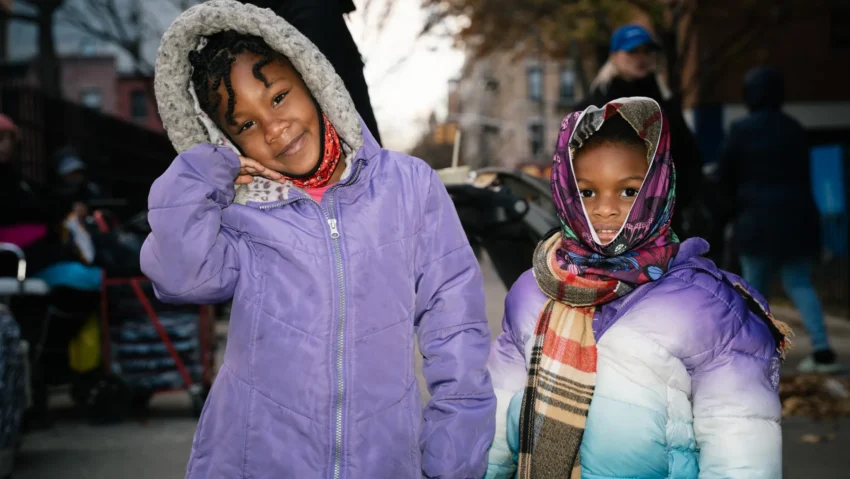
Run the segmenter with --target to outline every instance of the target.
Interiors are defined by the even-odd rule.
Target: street
[[[53,429],[32,434],[26,437],[14,479],[116,479],[183,478],[196,422],[192,416],[188,394],[175,393],[155,397],[151,404],[151,416],[145,423],[129,421],[119,425],[102,427],[90,426],[82,416],[72,408],[70,401],[61,396],[54,397],[52,403],[60,418]],[[785,477],[791,479],[814,477],[825,479],[850,477],[850,418],[833,421],[814,422],[806,418],[796,417],[787,419],[783,423]],[[500,330],[505,290],[486,258],[482,264],[488,298],[487,314],[494,337]],[[846,358],[850,353],[850,324],[833,328],[837,346]],[[789,359],[789,366],[794,365],[805,353],[805,346],[800,345]],[[835,434],[834,439],[819,443],[807,442],[805,437],[825,437],[831,433]],[[794,315],[786,308],[781,308],[781,314]]]

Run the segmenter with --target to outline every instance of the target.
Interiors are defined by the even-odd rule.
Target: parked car
[[[463,168],[441,169],[441,176],[454,203],[463,226],[477,255],[483,249],[489,256],[501,280],[509,288],[523,272],[530,268],[533,251],[538,242],[550,231],[558,227],[559,223],[551,197],[548,181],[517,170],[494,167],[471,171]]]

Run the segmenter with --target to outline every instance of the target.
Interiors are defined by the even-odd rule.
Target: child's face
[[[252,53],[242,53],[236,57],[232,65],[230,78],[236,100],[233,111],[233,124],[225,118],[229,96],[223,80],[218,90],[222,99],[217,109],[217,122],[246,156],[275,171],[298,175],[309,173],[318,162],[320,151],[320,129],[317,109],[306,85],[289,62],[280,56],[261,69],[269,85],[254,77],[253,68],[263,57]]]
[[[632,146],[606,143],[579,153],[574,160],[573,164],[583,205],[600,241],[604,245],[614,240],[627,218],[648,170],[647,159],[644,152]]]

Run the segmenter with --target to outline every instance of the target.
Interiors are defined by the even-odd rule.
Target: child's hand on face
[[[240,164],[240,172],[235,181],[236,184],[250,184],[255,176],[261,176],[274,181],[280,181],[284,177],[279,173],[265,167],[255,160],[243,156],[239,156]]]

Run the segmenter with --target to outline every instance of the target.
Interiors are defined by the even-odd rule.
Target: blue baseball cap
[[[632,51],[637,48],[643,46],[648,46],[653,49],[659,49],[660,47],[651,34],[644,27],[637,25],[626,25],[616,30],[612,36],[610,47],[610,52],[625,51]]]

